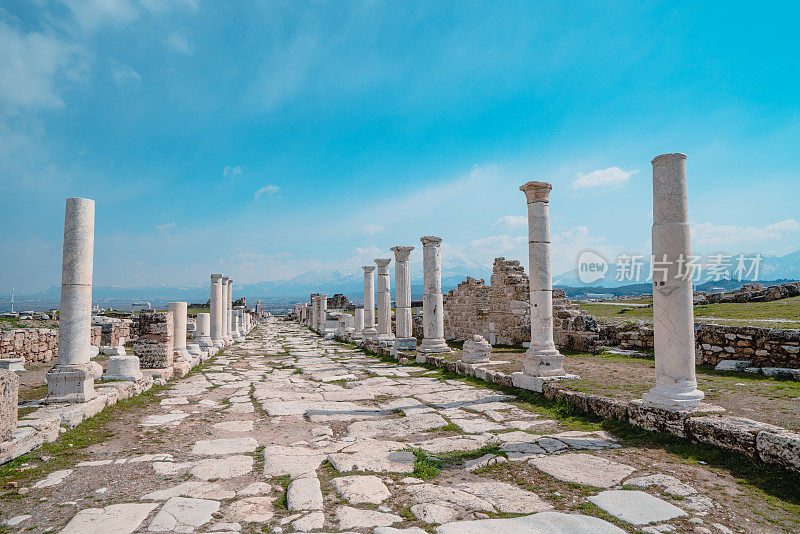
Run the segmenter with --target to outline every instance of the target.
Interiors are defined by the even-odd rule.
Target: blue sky
[[[790,3],[633,2],[627,3],[335,1],[205,2],[201,0],[41,0],[0,2],[0,257],[0,284],[30,293],[59,283],[64,200],[81,195],[97,201],[94,282],[99,285],[206,284],[210,272],[224,272],[243,282],[288,278],[311,269],[354,269],[399,244],[419,244],[420,235],[442,235],[445,257],[463,257],[489,266],[496,255],[526,259],[525,201],[517,186],[531,178],[552,181],[553,274],[573,269],[580,250],[650,252],[651,158],[666,151],[687,153],[694,249],[701,253],[753,251],[780,255],[800,248],[800,99],[799,8]]]

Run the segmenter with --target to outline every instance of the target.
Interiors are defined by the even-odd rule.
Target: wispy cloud
[[[385,226],[377,224],[367,224],[360,227],[357,231],[362,234],[369,236],[377,235],[385,230]]]
[[[163,224],[159,225],[156,225],[155,228],[160,231],[162,231],[170,229],[176,226],[176,222],[172,222]]]
[[[255,195],[255,200],[258,200],[261,196],[266,195],[272,195],[279,192],[281,189],[278,185],[268,184],[256,190]]]
[[[223,177],[234,178],[242,173],[241,167],[237,166],[225,166],[223,172]]]
[[[579,174],[570,187],[574,190],[592,188],[615,189],[620,187],[639,171],[638,170],[626,171],[618,167],[611,167],[609,168],[596,170],[586,174]]]
[[[111,74],[117,87],[122,90],[137,90],[141,84],[141,76],[130,66],[112,59],[109,60],[111,68]]]
[[[518,229],[525,228],[528,223],[528,218],[524,216],[507,215],[500,218],[493,224],[493,227],[498,227],[512,229]]]
[[[706,247],[744,243],[760,243],[771,240],[783,239],[789,234],[800,232],[800,222],[794,219],[785,219],[785,220],[763,226],[717,225],[709,222],[697,223],[692,223],[692,237],[693,247]]]
[[[166,45],[174,52],[184,55],[191,55],[193,50],[191,45],[185,36],[177,32],[170,32],[165,40]]]

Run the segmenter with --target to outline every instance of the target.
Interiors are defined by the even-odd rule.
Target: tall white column
[[[46,402],[85,402],[95,397],[94,384],[95,372],[90,361],[91,311],[95,204],[93,200],[80,198],[69,198],[66,202],[63,248],[61,300],[59,311],[58,363],[46,374],[48,389]]]
[[[186,339],[187,333],[187,302],[169,302],[168,307],[169,311],[173,313],[174,335],[174,351],[180,353],[186,360],[190,359],[187,349]]]
[[[214,346],[220,348],[224,347],[225,343],[225,333],[223,315],[224,317],[224,299],[223,274],[211,274],[211,281],[210,312],[210,337]]]
[[[363,266],[364,274],[364,288],[363,292],[364,310],[364,327],[362,331],[363,338],[371,338],[377,336],[377,330],[375,326],[375,293],[374,295],[375,286],[374,273],[376,266]]]
[[[653,172],[653,219],[652,236],[654,344],[656,376],[656,386],[642,396],[647,405],[674,410],[695,408],[704,397],[704,393],[697,389],[695,370],[695,347],[692,281],[691,274],[685,275],[680,267],[691,255],[686,168],[686,155],[678,153],[659,155],[652,160]]]
[[[224,301],[225,310],[223,317],[225,332],[225,337],[228,344],[233,343],[232,320],[232,288],[233,280],[228,277],[223,277]]]
[[[327,322],[327,294],[320,294],[318,297],[318,329],[320,334],[324,335],[326,330]]]
[[[313,330],[317,330],[318,326],[317,315],[318,317],[318,305],[317,300],[318,294],[311,294],[310,299],[310,304],[308,307],[308,318],[307,325]]]
[[[443,296],[441,290],[441,251],[440,246],[442,241],[441,237],[425,236],[420,239],[423,246],[424,291],[423,300],[423,325],[424,337],[417,351],[425,353],[438,353],[451,351],[444,339]]]
[[[408,246],[396,246],[391,249],[395,254],[395,307],[396,337],[393,347],[398,350],[414,350],[416,346],[416,339],[413,335],[411,300],[410,254],[414,247]]]
[[[364,316],[364,312],[363,308],[357,308],[354,312],[354,331],[352,335],[353,339],[363,339]]]
[[[552,283],[549,219],[549,195],[553,187],[548,182],[531,181],[519,187],[527,198],[529,230],[529,242],[531,341],[530,348],[524,353],[522,370],[525,375],[541,377],[565,376],[562,366],[563,357],[556,348],[553,336]]]
[[[391,330],[391,297],[389,268],[390,258],[381,258],[374,260],[377,265],[377,325],[378,339],[388,341],[394,340],[394,336]]]

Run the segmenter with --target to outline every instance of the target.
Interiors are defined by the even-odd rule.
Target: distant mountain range
[[[307,299],[311,292],[321,292],[329,294],[342,293],[352,300],[361,301],[363,291],[363,271],[359,269],[345,272],[334,270],[311,270],[288,280],[268,281],[250,284],[234,283],[234,297],[246,296],[250,303],[260,299],[266,302],[293,302]],[[209,285],[201,286],[157,286],[135,287],[97,286],[93,287],[93,302],[102,307],[129,309],[132,301],[147,301],[158,307],[164,307],[168,301],[206,302],[209,297]],[[569,295],[580,296],[593,293],[629,294],[650,293],[650,282],[633,284],[629,281],[615,281],[615,264],[609,264],[609,271],[603,279],[587,285],[580,281],[575,270],[553,277],[554,286],[566,289]],[[488,285],[492,268],[461,258],[442,258],[442,285],[444,293],[454,288],[469,276],[486,280]],[[800,250],[784,256],[764,256],[760,266],[759,279],[771,283],[800,280]],[[42,310],[59,306],[60,286],[54,286],[32,295],[16,296],[16,310]],[[423,275],[421,262],[411,263],[412,281],[412,299],[421,299],[423,291]],[[702,290],[732,289],[742,284],[732,281],[708,282],[703,280],[695,286]],[[2,292],[0,296],[0,311],[9,309],[9,292]],[[649,264],[644,263],[642,270],[646,278],[649,269]],[[394,286],[394,273],[392,269],[391,279]]]

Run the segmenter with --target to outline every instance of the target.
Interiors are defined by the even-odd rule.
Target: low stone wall
[[[128,319],[123,319],[100,325],[101,333],[101,337],[99,345],[104,346],[116,346],[122,337],[126,342],[131,340],[133,337],[133,321]]]
[[[550,400],[568,403],[586,413],[609,419],[617,419],[649,431],[666,433],[742,454],[758,460],[800,472],[800,434],[777,426],[741,417],[693,413],[684,411],[674,412],[646,406],[639,400],[628,401],[592,394],[569,390],[569,381],[543,381],[538,389],[531,390]],[[480,364],[470,364],[435,355],[412,352],[398,354],[399,364],[427,364],[459,374],[470,376],[506,387],[514,388],[512,376]],[[367,349],[385,356],[390,356],[390,349],[369,342]]]
[[[145,369],[164,369],[173,367],[174,343],[174,326],[172,312],[144,312],[139,315],[138,327],[139,335],[133,344],[133,352],[140,360],[140,368]]]
[[[724,326],[709,324],[697,324],[695,328],[696,350],[696,364],[717,365],[720,361],[729,359],[751,361],[755,367],[800,368],[800,330],[776,329],[753,327]],[[654,350],[653,327],[636,324],[619,325],[615,324],[605,324],[600,327],[600,343],[630,350]]]
[[[11,436],[17,425],[18,413],[18,405],[19,379],[14,372],[0,369],[0,442],[10,439]]]
[[[444,316],[445,338],[452,340],[464,341],[476,334],[481,335],[493,345],[519,345],[530,342],[530,309],[529,280],[518,260],[510,261],[503,258],[495,258],[490,287],[481,279],[468,278],[444,296]],[[584,312],[566,296],[563,290],[555,289],[552,294],[553,300],[553,320],[554,340],[559,348],[589,351],[595,348],[599,339],[599,326],[595,319]]]
[[[24,358],[25,363],[45,363],[51,361],[57,356],[58,338],[58,329],[21,329],[7,330],[0,332],[0,357],[11,358]],[[101,343],[102,334],[100,326],[91,326],[91,344],[98,347]]]
[[[697,292],[694,298],[696,304],[723,303],[766,302],[800,296],[800,282],[792,282],[785,284],[766,287],[762,284],[756,283],[746,284],[739,289],[734,291],[719,293]]]

